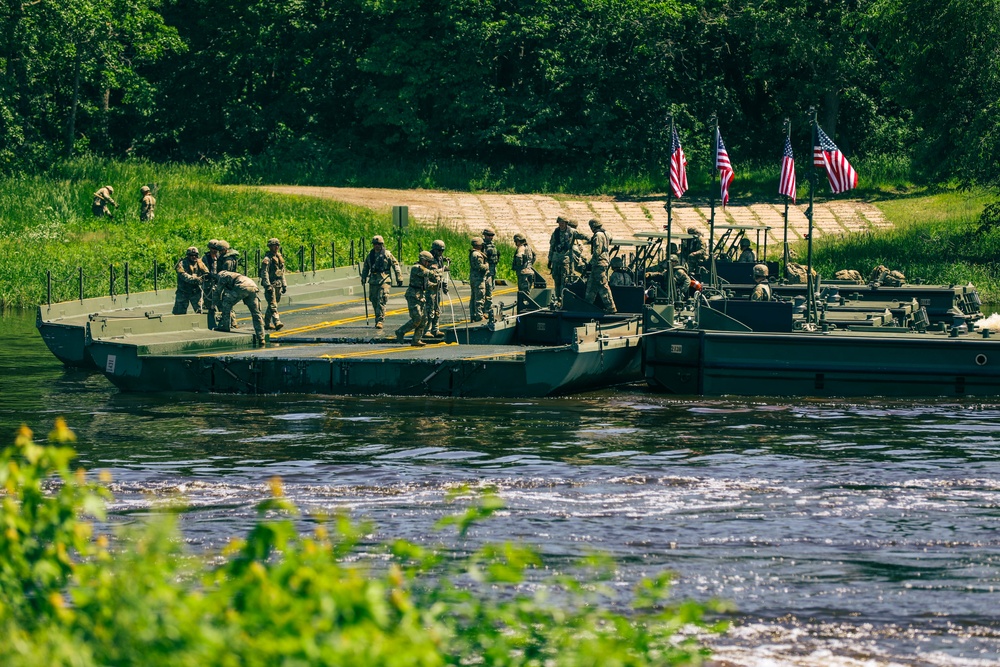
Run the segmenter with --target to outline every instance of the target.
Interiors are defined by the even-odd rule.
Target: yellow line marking
[[[373,315],[366,318],[363,314],[353,317],[319,323],[291,329],[283,332],[271,334],[271,338],[278,338],[290,335],[304,333],[351,323],[373,319]],[[386,315],[395,315],[408,313],[408,309],[398,309],[386,311]]]
[[[358,352],[339,354],[320,355],[319,358],[334,359],[354,358],[367,356],[382,355],[412,351],[423,348],[408,345],[404,347],[388,348],[380,348]],[[428,347],[434,347],[453,346],[458,343],[442,343],[440,344],[429,344]]]

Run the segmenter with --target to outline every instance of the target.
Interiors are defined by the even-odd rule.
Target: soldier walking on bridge
[[[563,291],[573,276],[574,258],[574,247],[577,240],[590,241],[589,237],[579,232],[570,225],[570,221],[560,215],[557,219],[557,227],[553,232],[550,238],[548,258],[548,268],[552,273],[554,284],[554,297],[552,305],[561,308]]]
[[[396,258],[385,248],[383,236],[375,235],[372,239],[372,248],[366,257],[361,272],[361,282],[368,282],[369,298],[373,307],[376,329],[383,329],[386,307],[388,300],[393,274],[395,275],[397,287],[402,287],[403,283],[400,266]]]

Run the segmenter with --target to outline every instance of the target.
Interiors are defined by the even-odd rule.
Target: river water
[[[112,472],[115,520],[129,521],[151,509],[155,498],[179,492],[192,506],[181,523],[193,548],[216,548],[248,528],[273,476],[281,476],[287,493],[303,510],[340,511],[375,523],[378,536],[437,542],[434,521],[457,510],[446,496],[459,483],[496,486],[507,510],[475,529],[477,539],[519,539],[535,545],[557,564],[597,549],[617,557],[616,582],[623,587],[663,570],[676,572],[675,596],[730,599],[737,608],[729,634],[711,640],[721,664],[756,666],[1000,665],[1000,402],[995,402],[674,398],[632,388],[558,399],[502,400],[319,397],[306,395],[262,398],[180,394],[122,395],[100,376],[62,368],[35,333],[33,316],[2,317],[0,432],[8,443],[16,427],[27,422],[42,440],[59,415],[76,431],[83,465]]]

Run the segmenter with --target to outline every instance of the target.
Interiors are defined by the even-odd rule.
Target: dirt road
[[[664,197],[619,199],[608,197],[577,197],[542,195],[482,194],[443,191],[287,186],[264,186],[266,190],[278,193],[329,198],[378,210],[388,209],[395,205],[408,205],[410,218],[424,224],[442,223],[478,235],[486,226],[495,229],[499,237],[509,241],[516,232],[524,234],[540,258],[547,253],[550,235],[558,215],[578,220],[586,232],[586,222],[592,218],[600,219],[612,237],[617,239],[632,238],[637,231],[663,230],[667,222]],[[856,201],[836,201],[816,205],[815,237],[891,226],[874,205]],[[769,226],[767,243],[769,248],[779,249],[784,231],[783,204],[735,204],[716,211],[716,237],[720,234],[721,227],[728,224]],[[695,226],[708,236],[710,209],[708,202],[681,201],[673,203],[673,228],[679,232]],[[789,208],[789,242],[803,239],[808,226],[803,203]]]

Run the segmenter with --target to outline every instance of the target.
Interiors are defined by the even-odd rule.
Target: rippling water
[[[286,491],[303,509],[343,511],[374,522],[381,535],[436,542],[434,521],[455,509],[447,500],[448,490],[464,482],[498,487],[508,509],[476,530],[478,539],[529,541],[557,563],[596,549],[617,556],[619,585],[668,569],[677,573],[676,595],[702,599],[712,596],[733,600],[738,610],[731,633],[713,641],[719,659],[732,665],[1000,665],[1000,403],[731,399],[677,399],[636,390],[603,392],[572,398],[514,401],[287,396],[279,398],[119,394],[102,377],[63,369],[48,353],[28,317],[2,317],[0,428],[7,439],[22,422],[44,434],[61,414],[77,433],[83,465],[113,472],[116,517],[124,522],[150,509],[152,494],[180,493],[192,504],[182,523],[193,545],[214,548],[248,527],[273,475],[284,479]]]

